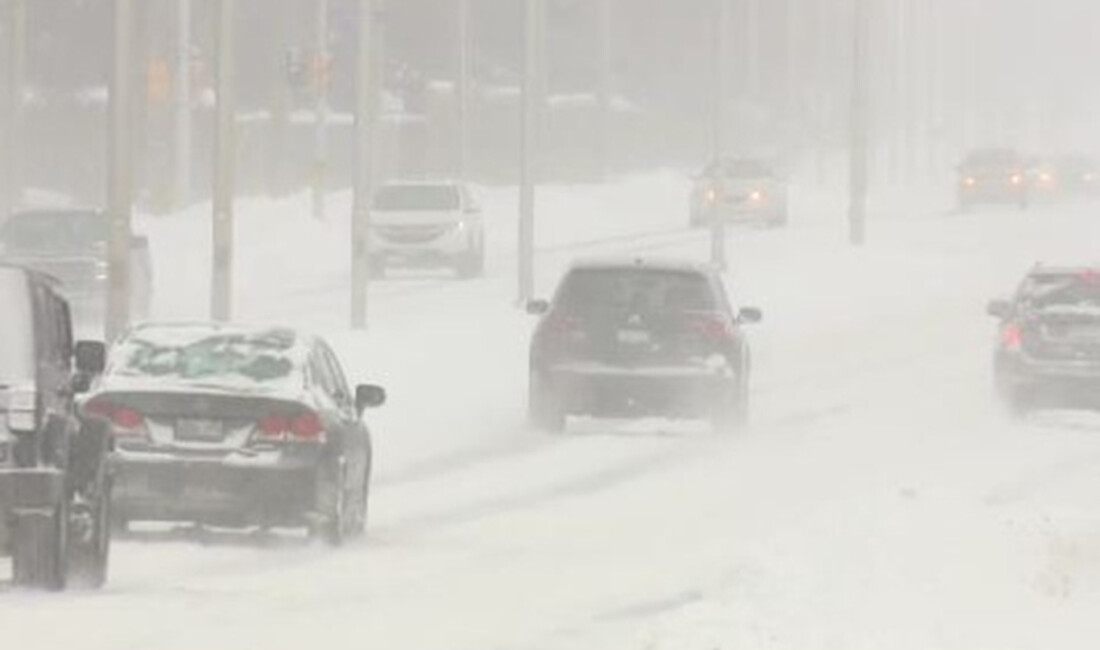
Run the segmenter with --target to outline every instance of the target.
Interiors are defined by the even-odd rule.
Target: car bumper
[[[691,367],[623,369],[565,365],[553,368],[545,374],[565,412],[577,415],[622,416],[666,415],[673,416],[701,416],[711,412],[716,401],[730,395],[735,386],[736,377],[727,370]]]
[[[1037,398],[1079,404],[1087,403],[1100,405],[1100,362],[1048,362],[1023,357],[999,357],[995,363],[996,376],[1002,390],[1017,392],[1025,391]]]
[[[432,240],[421,242],[406,242],[394,241],[376,234],[372,235],[370,247],[371,257],[388,265],[427,266],[450,263],[470,250],[469,233],[463,228],[455,228]]]
[[[126,520],[187,521],[234,526],[257,525],[308,525],[316,512],[319,466],[319,461],[306,459],[242,462],[237,459],[201,459],[122,453],[116,460],[117,469],[114,488],[114,506],[117,516]]]

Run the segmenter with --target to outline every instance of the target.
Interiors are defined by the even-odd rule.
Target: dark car
[[[335,544],[364,531],[372,460],[371,438],[362,418],[363,410],[383,404],[385,391],[375,386],[359,386],[353,394],[333,350],[320,338],[285,328],[256,328],[209,324],[147,324],[134,327],[113,346],[103,378],[83,409],[109,420],[116,445],[115,525],[121,527],[134,520],[181,521],[228,527],[306,527],[315,535]]]
[[[961,212],[979,204],[1012,204],[1024,209],[1028,206],[1030,192],[1027,161],[1015,150],[990,148],[971,152],[958,167],[958,205]]]
[[[722,159],[709,165],[696,178],[691,194],[690,223],[692,227],[705,226],[717,220],[727,223],[760,223],[780,227],[788,222],[788,185],[767,162],[755,159]]]
[[[68,304],[58,292],[56,280],[39,273],[15,267],[0,266],[0,301],[3,305],[3,316],[0,320],[0,555],[11,555],[15,585],[56,590],[74,583],[98,588],[105,582],[110,541],[108,515],[111,500],[110,437],[102,421],[80,421],[74,400],[103,368],[104,346],[96,341],[74,344]]]
[[[94,209],[76,208],[23,209],[10,214],[0,228],[0,255],[6,261],[41,271],[61,280],[63,291],[73,307],[74,319],[80,325],[101,323],[105,314],[107,290],[108,246],[111,225],[107,214]],[[149,312],[152,295],[152,266],[147,238],[134,234],[130,248],[131,280],[131,315],[138,320],[146,318]]]
[[[600,261],[575,264],[564,276],[552,301],[531,301],[527,311],[541,317],[530,347],[529,415],[533,424],[543,430],[562,431],[570,414],[604,417],[679,416],[708,418],[721,430],[745,424],[749,406],[750,350],[742,325],[760,321],[759,309],[732,309],[719,274],[699,265],[652,261]]]
[[[1000,320],[994,362],[995,384],[999,394],[1014,414],[1023,414],[1037,408],[1100,408],[1100,265],[1094,266],[1035,267],[1024,279],[1011,300],[997,300],[990,303],[987,311]]]

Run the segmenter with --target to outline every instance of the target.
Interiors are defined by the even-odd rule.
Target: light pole
[[[21,136],[23,129],[22,121],[26,71],[27,33],[27,0],[12,0],[9,7],[8,84],[3,129],[3,148],[0,152],[0,169],[3,177],[0,181],[0,210],[5,218],[9,209],[19,202],[22,191],[22,169],[23,144]]]
[[[368,293],[370,278],[370,253],[369,248],[370,208],[373,180],[374,111],[374,66],[372,54],[374,47],[374,0],[358,0],[358,37],[356,62],[354,180],[351,238],[352,270],[351,324],[354,329],[366,329],[368,322]]]
[[[177,0],[177,44],[175,86],[175,202],[177,206],[185,205],[190,195],[191,185],[191,159],[192,155],[191,136],[191,38],[192,0]]]
[[[712,150],[715,173],[720,174],[718,166],[726,154],[727,138],[728,97],[727,86],[729,51],[728,38],[730,11],[729,0],[716,0],[713,28],[713,54],[711,87],[712,117]],[[710,251],[711,263],[718,269],[724,271],[727,267],[726,249],[727,237],[726,225],[718,209],[710,220]]]
[[[315,130],[313,183],[312,194],[312,212],[315,219],[322,220],[326,217],[325,194],[327,187],[328,163],[328,122],[329,118],[328,89],[331,62],[328,44],[329,20],[329,0],[316,0],[314,73],[315,93]]]
[[[216,321],[225,321],[231,319],[233,272],[234,177],[235,139],[235,64],[234,60],[235,38],[234,20],[235,14],[235,0],[219,0],[217,23],[217,69],[216,92],[217,102],[215,124],[215,168],[212,233],[213,258],[211,302],[211,316]]]
[[[540,68],[540,45],[542,6],[541,0],[524,0],[524,67],[521,103],[521,162],[519,195],[518,262],[518,297],[521,304],[531,299],[534,293],[534,243],[536,164],[538,147],[539,115],[538,108],[541,85],[539,80]]]
[[[456,90],[458,110],[457,177],[461,180],[468,180],[469,175],[470,131],[470,102],[472,62],[470,25],[471,19],[471,0],[457,0],[458,22],[458,76],[458,81]]]
[[[867,0],[853,0],[851,106],[850,110],[849,207],[848,215],[850,243],[858,246],[864,244],[865,240],[868,181],[868,168],[867,151],[869,124],[867,88],[866,30]]]
[[[131,68],[133,49],[133,0],[114,0],[114,35],[113,60],[110,97],[109,140],[108,202],[111,226],[108,255],[107,315],[104,334],[108,340],[115,338],[124,330],[129,321],[131,220],[132,205],[131,134],[132,123]]]

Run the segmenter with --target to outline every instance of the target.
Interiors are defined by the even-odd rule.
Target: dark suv
[[[1100,267],[1074,266],[1055,267],[1037,266],[1027,274],[1011,300],[996,300],[989,303],[988,312],[1000,320],[994,362],[995,384],[999,393],[1014,414],[1020,415],[1039,407],[1100,408]]]
[[[74,402],[104,366],[104,344],[86,341],[74,345],[68,304],[59,294],[55,279],[16,267],[0,266],[0,299],[4,306],[0,327],[0,554],[12,556],[13,580],[17,585],[58,590],[71,581],[97,587],[105,582],[109,541],[110,473],[110,437],[105,422],[79,420]]]
[[[533,424],[543,430],[562,431],[568,415],[617,416],[703,416],[723,430],[746,423],[749,399],[750,349],[741,325],[760,321],[760,310],[749,308],[733,311],[719,275],[707,268],[686,263],[640,261],[607,261],[576,264],[565,275],[552,301],[531,301],[528,312],[541,316],[530,349],[529,414]]]
[[[0,254],[5,261],[47,273],[61,281],[63,291],[73,308],[75,320],[80,326],[103,323],[106,303],[110,218],[104,213],[95,209],[75,208],[21,210],[10,214],[0,229]],[[137,321],[148,317],[152,296],[152,266],[148,242],[145,236],[133,235],[130,248],[131,280],[131,314]]]

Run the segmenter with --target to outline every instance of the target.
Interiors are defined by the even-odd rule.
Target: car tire
[[[322,470],[316,480],[318,493],[324,495],[324,502],[320,507],[321,517],[310,527],[310,536],[332,547],[341,547],[350,535],[352,523],[349,518],[348,488],[346,478],[346,463],[338,462],[335,467]]]
[[[714,406],[712,416],[712,424],[715,432],[725,434],[738,432],[747,428],[749,420],[749,405],[750,399],[748,387],[749,383],[746,378],[733,381],[730,386],[725,387]]]
[[[13,582],[17,587],[55,591],[63,590],[66,586],[68,553],[66,546],[68,509],[65,499],[50,512],[29,511],[20,513],[15,517],[12,544]]]
[[[365,535],[369,517],[370,469],[368,465],[363,478],[363,483],[359,495],[359,501],[355,505],[355,519],[352,529],[352,537],[361,537]]]
[[[103,476],[102,487],[90,507],[91,528],[86,539],[82,540],[70,539],[69,546],[69,563],[70,581],[74,587],[89,589],[100,589],[106,584],[108,574],[112,524],[111,511],[111,492],[110,479]]]
[[[563,433],[566,427],[567,414],[562,406],[560,398],[553,386],[533,373],[529,382],[528,417],[530,423],[536,430],[548,433]]]

